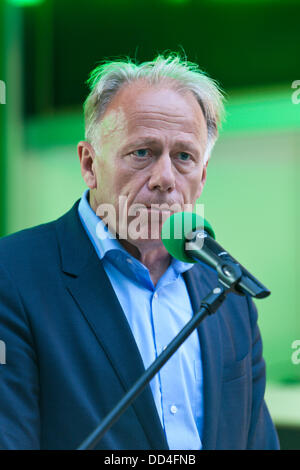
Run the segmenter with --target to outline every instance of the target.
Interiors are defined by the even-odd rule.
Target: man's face
[[[116,210],[118,232],[119,204],[120,196],[127,199],[127,209],[136,204],[147,206],[148,219],[154,215],[150,206],[164,204],[175,207],[171,212],[185,209],[186,204],[194,204],[202,191],[206,176],[206,167],[202,164],[207,141],[207,126],[201,109],[194,95],[190,92],[182,94],[167,86],[151,87],[141,82],[123,87],[114,97],[99,124],[99,135],[92,167],[95,177],[95,187],[91,189],[90,203],[96,214],[99,205],[104,203],[113,205]],[[127,225],[135,217],[131,215],[127,219]],[[165,213],[158,210],[160,216]],[[159,224],[161,228],[162,221],[160,217]],[[157,212],[153,218],[157,217]]]

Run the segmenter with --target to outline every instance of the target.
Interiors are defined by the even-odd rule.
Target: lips
[[[135,203],[131,206],[133,206],[136,208],[145,208],[154,210],[169,211],[173,212],[175,211],[170,208],[174,205],[178,205],[180,211],[181,209],[181,205],[178,203],[174,202],[170,203],[166,202],[150,202],[152,203],[147,202],[148,203]],[[166,206],[166,209],[165,207],[161,208],[161,206]]]
[[[163,209],[156,207],[147,207],[147,210],[151,211],[162,212],[171,212],[169,213],[173,212],[169,209]]]

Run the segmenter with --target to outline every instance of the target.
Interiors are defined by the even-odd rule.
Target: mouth
[[[169,213],[173,212],[169,209],[164,209],[157,207],[153,207],[149,206],[151,207],[146,206],[146,208],[148,211],[163,212],[171,212]]]
[[[147,209],[147,211],[151,211],[162,212],[173,214],[175,211],[171,209],[172,204],[170,205],[167,203],[158,203],[146,204],[136,203],[138,204],[133,204],[134,208],[138,210],[139,209]],[[160,207],[162,206],[168,206],[166,207]]]

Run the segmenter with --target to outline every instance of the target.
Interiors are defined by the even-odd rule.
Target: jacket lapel
[[[65,283],[68,290],[73,297],[107,355],[124,389],[124,394],[135,382],[141,375],[145,369],[138,349],[129,325],[110,282],[94,249],[82,225],[77,212],[79,200],[69,212],[57,221],[57,230],[61,253],[62,267],[65,274]],[[143,428],[151,447],[155,449],[169,449],[160,421],[149,384],[133,403],[133,408]],[[98,313],[101,305],[101,315]]]
[[[220,331],[220,327],[217,313],[205,318],[199,325],[198,330],[202,357],[203,373],[204,401],[204,424],[202,442],[204,450],[216,448],[218,417],[219,413],[221,390],[222,364],[222,339]],[[217,276],[213,275],[209,280],[209,270],[198,263],[191,270],[184,272],[184,278],[186,282],[190,297],[194,313],[198,312],[201,302],[204,298],[218,283]]]
[[[130,328],[110,282],[94,249],[79,219],[77,201],[69,212],[56,221],[57,232],[66,286],[76,302],[106,353],[124,389],[124,394],[142,374],[144,370],[143,362]],[[222,363],[222,344],[218,316],[215,314],[204,319],[198,328],[199,337],[202,355],[204,387],[204,427],[202,439],[203,449],[214,449],[216,445],[218,412],[220,403]],[[132,405],[152,448],[157,449],[169,449],[160,421],[149,384]],[[185,272],[184,277],[190,297],[194,313],[198,311],[202,300],[217,283],[217,276],[210,278],[208,270],[197,263],[192,269]],[[101,304],[101,317],[98,313]]]

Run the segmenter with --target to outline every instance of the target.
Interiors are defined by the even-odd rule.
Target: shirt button
[[[177,405],[172,405],[170,408],[170,410],[172,414],[176,414],[176,413],[178,410],[176,406]]]
[[[132,264],[132,260],[129,258],[127,258],[126,261],[130,264]]]
[[[157,292],[154,293],[154,298],[156,299],[158,296]]]

